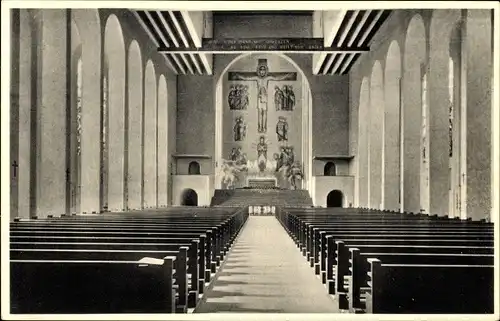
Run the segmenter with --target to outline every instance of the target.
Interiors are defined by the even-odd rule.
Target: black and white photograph
[[[443,2],[290,1],[2,1],[1,96],[1,250],[1,317],[5,320],[358,320],[405,320],[500,320],[499,276],[500,88],[500,4],[495,1]]]

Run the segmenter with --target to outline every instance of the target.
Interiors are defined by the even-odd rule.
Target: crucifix
[[[258,126],[258,133],[267,133],[267,121],[268,99],[268,87],[269,81],[297,81],[297,72],[269,72],[267,63],[267,59],[258,59],[258,63],[256,72],[228,72],[228,81],[255,81],[257,84],[258,93],[257,98]]]
[[[19,166],[15,160],[14,161],[12,165],[13,167],[13,176],[16,177],[17,177],[17,169]]]

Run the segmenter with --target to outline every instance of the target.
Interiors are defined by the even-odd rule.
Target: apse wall
[[[179,75],[177,82],[178,98],[177,117],[177,154],[205,154],[211,156],[214,160],[215,142],[215,96],[216,84],[225,69],[238,55],[230,54],[214,56],[214,69],[213,76]],[[312,59],[309,55],[297,54],[290,54],[289,57],[301,68],[310,84],[312,98],[312,155],[349,155],[349,76],[345,75],[341,76],[324,75],[318,76],[312,75]]]
[[[223,142],[222,157],[230,160],[233,149],[241,148],[241,152],[245,154],[249,160],[253,161],[257,160],[257,145],[263,136],[267,146],[267,160],[272,160],[273,154],[280,154],[280,147],[285,146],[293,149],[295,159],[300,160],[302,156],[301,144],[302,140],[302,77],[295,67],[283,58],[276,55],[257,54],[247,56],[235,62],[223,77]],[[247,75],[255,74],[259,61],[266,63],[269,69],[269,80],[264,80],[263,84],[267,90],[266,98],[268,102],[261,105],[268,109],[264,112],[267,118],[267,127],[265,131],[259,131],[258,125],[259,121],[258,116],[259,94],[256,80],[231,80],[229,75]],[[280,80],[271,77],[283,76],[283,73],[288,73],[289,79],[295,80]],[[280,131],[285,125],[289,128],[284,132]],[[282,73],[276,76],[272,73]]]

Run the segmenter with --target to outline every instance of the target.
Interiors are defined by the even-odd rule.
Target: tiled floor
[[[218,312],[229,313],[247,312],[254,313],[260,312],[267,313],[338,313],[325,289],[296,246],[274,216],[250,216],[237,241],[227,259],[212,287],[206,294],[195,313],[214,313]]]

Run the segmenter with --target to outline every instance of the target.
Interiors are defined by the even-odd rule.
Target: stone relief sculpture
[[[295,96],[292,85],[284,85],[282,91],[283,93],[282,110],[287,111],[293,111],[293,110],[295,106]]]
[[[230,90],[228,96],[228,103],[231,111],[232,110],[247,110],[249,103],[248,91],[249,87],[247,85],[237,84],[236,85],[232,85],[230,86]]]
[[[246,136],[246,125],[244,122],[243,116],[237,116],[235,120],[235,124],[233,128],[234,134],[234,140],[237,141],[241,141],[245,140]]]
[[[278,142],[287,142],[288,140],[288,130],[289,126],[285,116],[278,116],[278,121],[276,125],[276,130],[277,138]]]
[[[295,96],[292,85],[283,85],[282,89],[277,86],[275,86],[275,92],[274,99],[276,111],[293,111],[296,102],[295,100]]]

